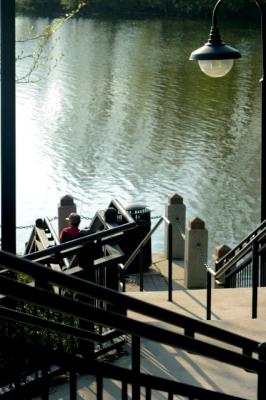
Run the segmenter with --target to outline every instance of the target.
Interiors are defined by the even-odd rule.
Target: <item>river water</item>
[[[224,23],[224,40],[241,51],[243,57],[226,78],[211,79],[201,73],[196,63],[188,60],[191,52],[205,43],[209,33],[209,21],[153,20],[100,20],[72,19],[54,35],[48,46],[50,64],[57,62],[47,77],[42,67],[32,78],[44,77],[36,83],[17,84],[17,226],[32,225],[37,217],[56,216],[59,199],[66,194],[72,194],[82,217],[92,217],[97,209],[106,208],[112,198],[117,197],[123,204],[140,202],[153,208],[152,216],[163,215],[167,196],[177,193],[183,197],[187,212],[187,219],[198,217],[204,220],[209,233],[209,258],[218,244],[234,245],[260,222],[260,217],[260,53],[260,32],[252,26],[240,26]],[[31,26],[39,31],[49,20],[17,17],[17,38],[24,38]],[[18,229],[18,251],[23,251],[30,229]],[[154,236],[152,244],[154,252],[163,248],[163,229]],[[17,63],[17,75],[22,76],[29,66],[30,59]],[[17,45],[19,54],[23,46],[25,54],[35,45],[29,41]],[[89,222],[83,219],[83,227]]]

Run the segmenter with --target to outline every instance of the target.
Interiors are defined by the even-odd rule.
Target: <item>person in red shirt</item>
[[[71,212],[73,213],[70,213],[67,219],[69,223],[69,226],[62,229],[62,232],[61,230],[59,240],[61,244],[62,243],[78,238],[80,235],[79,225],[80,223],[80,217],[77,213]]]

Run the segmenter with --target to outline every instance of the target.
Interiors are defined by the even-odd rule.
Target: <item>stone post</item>
[[[68,226],[68,221],[67,223],[66,219],[71,212],[76,212],[76,204],[74,203],[74,199],[73,197],[69,195],[65,195],[60,199],[60,203],[58,206],[58,228],[59,234],[64,227]]]
[[[167,201],[165,209],[165,215],[172,224],[172,255],[174,259],[184,259],[184,235],[185,227],[186,211],[186,207],[183,203],[183,198],[177,194],[173,194],[167,198]],[[164,253],[167,259],[168,257],[168,227],[165,223],[164,246]]]
[[[185,247],[184,270],[184,281],[185,287],[189,289],[206,288],[206,284],[207,272],[204,264],[207,263],[208,247],[208,232],[205,228],[205,222],[198,218],[190,220],[186,227],[185,240]]]
[[[216,265],[216,261],[221,258],[225,256],[231,249],[230,247],[224,244],[225,245],[220,245],[216,246],[214,254],[213,253],[211,263],[213,271],[217,272]],[[215,282],[214,278],[212,284],[212,286],[215,288],[221,288],[221,286]],[[221,283],[223,283],[223,278],[221,278]]]

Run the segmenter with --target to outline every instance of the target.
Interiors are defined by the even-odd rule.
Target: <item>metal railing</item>
[[[211,320],[211,303],[212,297],[211,293],[212,287],[212,282],[216,282],[225,287],[252,287],[252,318],[257,318],[258,286],[265,286],[266,282],[266,262],[264,254],[266,253],[266,220],[241,241],[239,245],[238,245],[220,259],[216,261],[215,270],[206,264],[207,276],[207,305],[206,309],[207,313],[207,320]]]
[[[126,290],[126,284],[125,280],[126,272],[129,267],[138,255],[139,257],[139,265],[140,287],[140,291],[143,291],[144,287],[143,270],[143,264],[142,251],[147,242],[149,241],[154,233],[158,228],[163,221],[168,227],[168,301],[172,301],[172,257],[172,224],[165,216],[161,216],[157,222],[139,244],[135,250],[124,264],[119,264],[120,268],[121,279],[123,287],[123,292],[127,291]]]
[[[54,260],[54,258],[61,258],[70,257],[75,254],[78,250],[82,249],[85,245],[94,241],[100,241],[103,245],[107,243],[117,241],[119,235],[128,230],[132,229],[136,226],[136,222],[134,220],[131,222],[129,222],[122,225],[111,228],[107,230],[102,230],[98,232],[94,233],[72,240],[68,242],[47,248],[47,249],[24,255],[23,258],[37,262],[42,263],[48,263]]]
[[[151,399],[154,392],[159,391],[167,392],[169,400],[175,394],[189,397],[191,399],[241,399],[238,397],[146,374],[141,372],[141,337],[190,352],[240,368],[255,372],[258,376],[258,385],[257,398],[261,400],[266,398],[265,380],[266,376],[265,345],[244,337],[191,318],[130,297],[126,295],[50,269],[41,265],[5,252],[0,252],[0,263],[7,269],[18,274],[30,276],[34,280],[57,286],[77,294],[75,299],[55,294],[7,277],[0,274],[0,291],[9,301],[0,307],[1,326],[9,320],[28,326],[36,326],[38,334],[44,326],[49,331],[71,335],[72,340],[81,337],[88,342],[99,341],[98,336],[84,325],[83,329],[75,324],[77,318],[88,323],[93,323],[114,329],[131,337],[132,355],[132,364],[131,369],[122,368],[97,360],[79,356],[74,353],[45,348],[40,344],[25,344],[24,349],[44,362],[37,366],[41,372],[35,371],[36,385],[31,381],[20,383],[17,376],[15,384],[9,385],[6,391],[0,394],[3,399],[26,398],[39,391],[43,398],[49,399],[49,384],[56,371],[49,369],[50,365],[57,365],[57,373],[68,370],[70,375],[69,396],[71,400],[77,400],[77,375],[81,371],[95,375],[97,384],[97,399],[103,398],[104,378],[114,379],[121,382],[121,394],[123,399],[128,398],[127,394],[132,385],[132,399],[140,400],[140,387],[146,388],[146,399]],[[48,313],[55,312],[61,315],[71,316],[73,322],[68,324],[48,319],[46,312],[38,316],[32,316],[14,306],[14,301],[46,309]],[[126,316],[128,311],[133,311],[174,327],[181,327],[185,333],[178,333],[172,328],[159,327],[167,325],[151,325]],[[111,306],[104,309],[98,308],[89,302],[93,299],[104,301]],[[125,312],[121,314],[113,311],[111,307],[122,306]],[[213,338],[219,345],[211,344],[208,338]],[[225,348],[226,344],[231,344],[234,348]],[[195,338],[196,333],[200,335],[201,339]],[[22,328],[17,329],[18,337]],[[30,347],[35,350],[30,352]]]

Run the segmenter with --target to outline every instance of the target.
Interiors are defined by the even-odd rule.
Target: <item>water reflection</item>
[[[201,73],[195,63],[188,61],[189,53],[207,39],[208,23],[170,20],[140,21],[94,21],[79,19],[68,22],[59,33],[59,41],[54,37],[50,47],[56,56],[64,55],[48,78],[34,85],[17,85],[18,171],[18,225],[32,223],[37,217],[56,214],[56,207],[60,197],[67,193],[74,195],[82,215],[92,216],[96,209],[105,208],[112,197],[117,197],[124,203],[140,200],[154,208],[154,215],[163,214],[166,196],[175,192],[183,196],[187,209],[188,218],[197,216],[206,221],[210,239],[209,251],[210,255],[217,243],[234,244],[259,222],[260,206],[260,89],[259,85],[260,71],[259,47],[252,46],[259,40],[259,33],[250,28],[246,32],[244,27],[227,28],[231,44],[240,49],[245,57],[235,67],[228,76],[220,80],[212,80]],[[25,18],[18,18],[19,33],[32,22]],[[162,247],[162,231],[154,239],[153,246],[156,250]],[[37,27],[48,21],[39,19],[34,22]],[[22,243],[26,234],[19,232]]]

